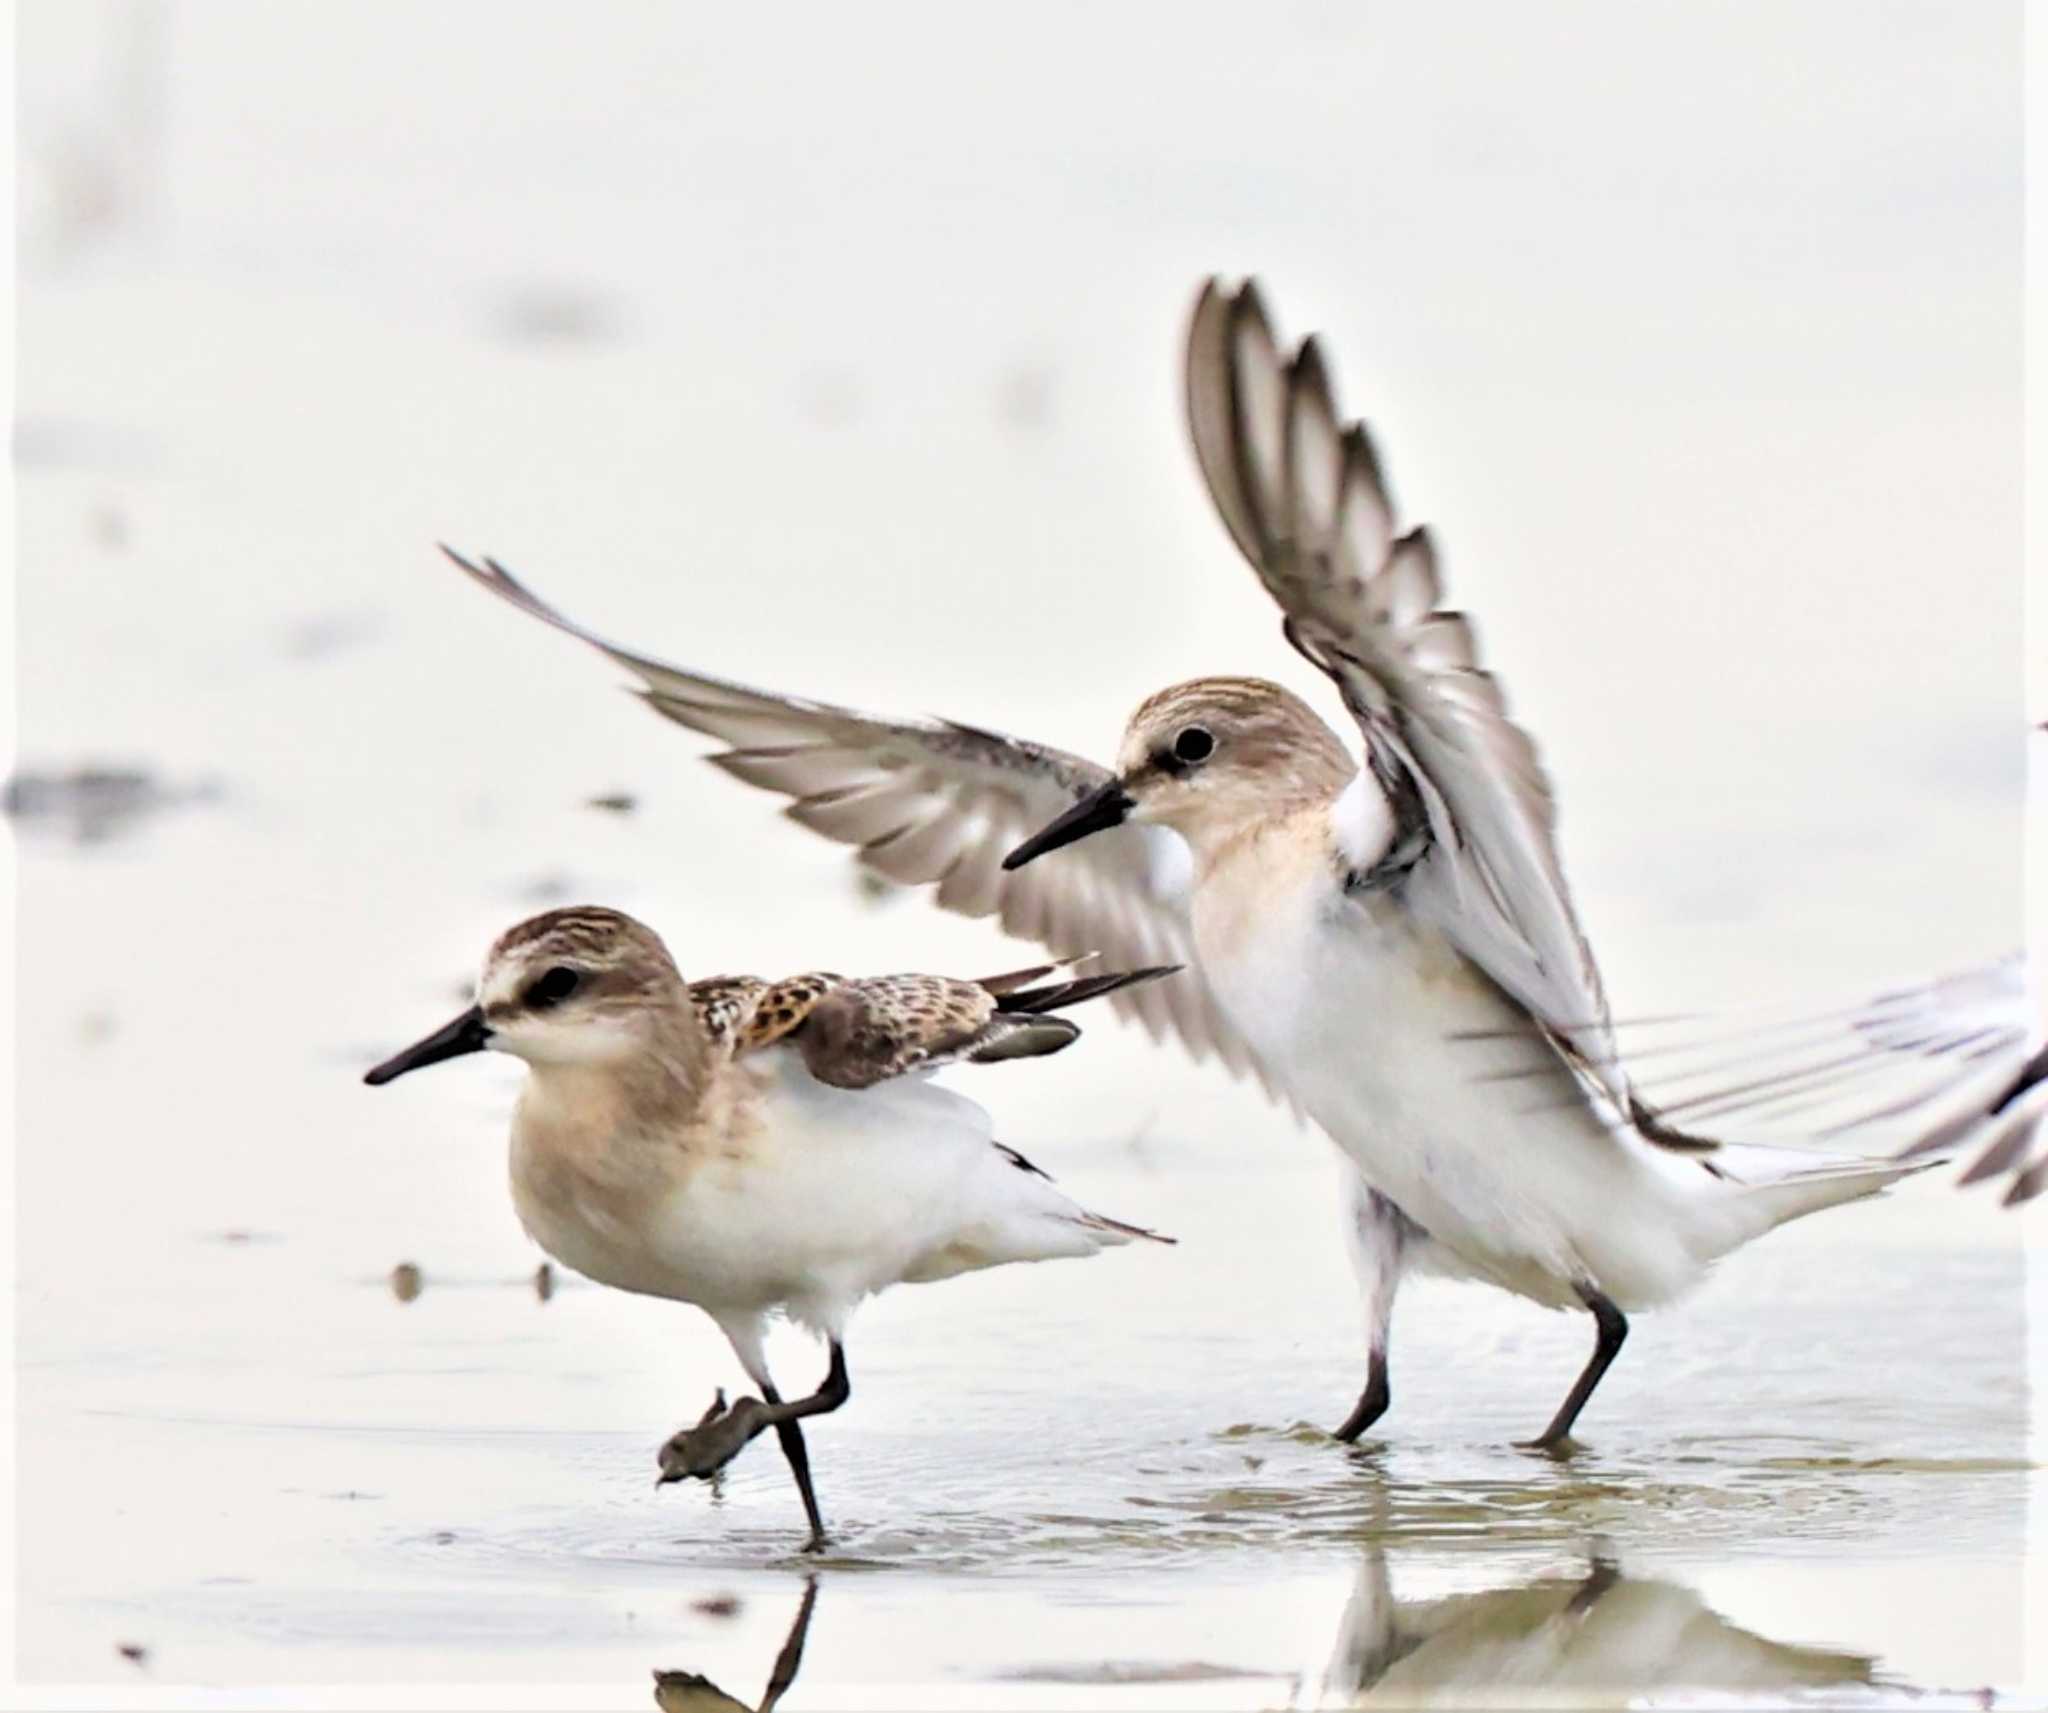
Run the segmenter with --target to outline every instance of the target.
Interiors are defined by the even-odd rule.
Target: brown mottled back
[[[746,976],[715,977],[691,984],[687,992],[698,1021],[713,1050],[734,1059],[786,1042],[798,1048],[811,1075],[832,1086],[855,1089],[964,1060],[983,1062],[1055,1052],[1079,1036],[1076,1025],[1046,1013],[1171,973],[1163,968],[1105,975],[1026,989],[1024,983],[1065,971],[1065,966],[1042,966],[972,982],[916,972],[852,980],[821,971],[770,982]]]

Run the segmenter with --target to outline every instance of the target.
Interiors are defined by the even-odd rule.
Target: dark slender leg
[[[671,1436],[658,1453],[662,1484],[689,1478],[712,1479],[754,1439],[773,1425],[795,1479],[812,1532],[806,1550],[819,1550],[825,1537],[799,1421],[803,1417],[827,1413],[841,1407],[851,1395],[843,1346],[832,1342],[827,1376],[813,1395],[790,1402],[783,1401],[771,1383],[762,1378],[762,1400],[744,1396],[728,1408],[722,1391],[700,1422]]]
[[[757,1713],[770,1713],[794,1681],[801,1664],[802,1655],[818,1592],[816,1574],[808,1576],[798,1612],[789,1634],[774,1664],[773,1671]]]
[[[1370,1352],[1367,1382],[1350,1414],[1334,1435],[1340,1442],[1353,1442],[1390,1407],[1388,1361],[1391,1315],[1410,1246],[1429,1242],[1427,1233],[1388,1198],[1353,1173],[1351,1177],[1354,1267],[1362,1289]]]
[[[1567,1612],[1577,1615],[1588,1611],[1620,1581],[1620,1571],[1614,1563],[1604,1558],[1595,1557],[1584,1580],[1574,1593],[1567,1606]]]
[[[771,1713],[787,1690],[792,1686],[800,1668],[804,1646],[819,1592],[816,1574],[806,1577],[804,1592],[792,1626],[777,1657],[757,1713]],[[702,1674],[681,1670],[656,1670],[655,1675],[655,1704],[664,1711],[713,1707],[743,1709],[744,1705]]]
[[[1368,1379],[1352,1411],[1333,1436],[1343,1442],[1355,1442],[1360,1435],[1383,1415],[1390,1405],[1390,1390],[1387,1355],[1384,1349],[1375,1347],[1370,1354]]]
[[[1523,1442],[1524,1449],[1555,1451],[1567,1440],[1574,1422],[1618,1353],[1628,1333],[1628,1323],[1620,1310],[1605,1296],[1589,1285],[1580,1285],[1577,1290],[1596,1320],[1596,1347],[1578,1379],[1543,1434],[1533,1441]]]
[[[779,1441],[797,1485],[811,1531],[805,1551],[821,1550],[827,1538],[815,1495],[800,1418],[835,1411],[850,1398],[850,1383],[842,1345],[835,1341],[830,1345],[829,1371],[817,1391],[809,1397],[785,1404],[770,1385],[763,1385],[764,1400],[770,1407]]]

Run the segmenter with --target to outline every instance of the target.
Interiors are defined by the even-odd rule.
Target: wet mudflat
[[[1016,41],[1026,106],[932,115],[961,86],[946,65],[847,39],[794,66],[770,23],[719,62],[779,67],[831,147],[769,146],[746,79],[706,74],[687,93],[621,68],[697,64],[696,24],[645,16],[618,36],[415,11],[299,13],[165,7],[154,49],[175,125],[139,142],[91,76],[27,115],[18,484],[16,1635],[24,1705],[243,1704],[273,1684],[349,1705],[1179,1707],[1651,1697],[1922,1704],[2026,1679],[2047,1496],[2027,1388],[2048,1318],[2016,1224],[1933,1179],[1774,1237],[1635,1330],[1566,1463],[1518,1454],[1584,1360],[1587,1327],[1463,1288],[1417,1284],[1396,1317],[1393,1410],[1366,1446],[1330,1442],[1363,1372],[1327,1148],[1255,1099],[1107,1022],[1033,1074],[962,1076],[1011,1141],[1092,1206],[1173,1232],[1182,1245],[896,1292],[855,1324],[852,1405],[810,1434],[835,1551],[802,1559],[798,1505],[771,1442],[754,1445],[717,1488],[654,1489],[655,1447],[738,1371],[701,1316],[537,1272],[503,1182],[511,1065],[473,1062],[366,1091],[361,1069],[450,1014],[492,935],[535,907],[587,898],[659,926],[686,972],[1011,968],[1016,945],[869,885],[609,686],[606,668],[462,586],[431,544],[497,553],[575,615],[704,668],[878,709],[940,712],[1105,756],[1139,695],[1194,671],[1266,672],[1321,697],[1204,509],[1175,414],[1177,317],[1210,268],[1264,268],[1291,327],[1319,326],[1554,770],[1576,891],[1623,1011],[1850,992],[1992,955],[2019,941],[2017,221],[1985,79],[2013,56],[1958,17],[1919,47],[1786,13],[1785,40],[1681,42],[1687,75],[1787,67],[1784,100],[1668,128],[1630,8],[1569,36],[1571,101],[1504,10],[1481,43],[1396,12],[1255,88],[1212,50],[1225,31],[1089,24],[1120,80],[1086,164],[1048,178],[1037,37]],[[159,150],[128,200],[67,202],[99,148]],[[786,1383],[809,1384],[821,1355],[793,1337],[771,1351]],[[58,51],[76,8],[40,8],[31,52]],[[1485,141],[1513,113],[1558,155]],[[1434,164],[1393,172],[1366,120]]]

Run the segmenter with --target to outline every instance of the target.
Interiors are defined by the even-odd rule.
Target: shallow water
[[[1232,11],[1176,32],[1090,13],[1083,66],[1046,30],[1006,39],[1000,91],[961,82],[942,14],[885,48],[862,21],[792,57],[778,22],[651,9],[609,27],[544,9],[268,8],[27,8],[20,407],[16,1262],[17,1703],[244,1705],[278,1683],[321,1705],[614,1706],[758,1704],[784,1660],[783,1706],[1267,1707],[1426,1699],[1947,1699],[2042,1676],[2028,1521],[2048,1518],[2039,1435],[2030,1442],[2029,1228],[1932,1178],[1768,1240],[1673,1310],[1641,1316],[1564,1463],[1511,1449],[1548,1417],[1587,1351],[1584,1322],[1427,1281],[1403,1297],[1384,1433],[1355,1450],[1329,1440],[1363,1374],[1328,1150],[1257,1101],[1106,1023],[1060,1059],[959,1079],[1078,1198],[1182,1242],[894,1293],[855,1323],[852,1405],[809,1433],[834,1551],[813,1561],[773,1443],[751,1447],[719,1486],[653,1489],[655,1447],[738,1371],[700,1315],[561,1278],[543,1299],[503,1184],[512,1066],[471,1061],[372,1092],[359,1071],[456,1009],[483,945],[519,914],[578,897],[630,908],[665,931],[686,971],[1012,967],[1014,943],[883,895],[611,689],[605,666],[484,601],[437,562],[433,540],[499,553],[574,614],[703,667],[884,709],[937,710],[1102,754],[1138,694],[1192,671],[1266,671],[1320,696],[1206,515],[1180,438],[1171,366],[1192,283],[1218,264],[1266,268],[1290,326],[1325,325],[1406,501],[1442,526],[1451,572],[1557,776],[1577,893],[1623,1011],[1850,992],[1998,953],[2019,940],[2017,126],[2008,24],[1987,7],[1916,42],[1800,7],[1762,37],[1622,5],[1567,29],[1503,8],[1483,33],[1416,8],[1274,27],[1275,76],[1240,76]],[[1746,90],[1743,125],[1667,102],[1644,57]],[[1092,91],[1086,159],[1051,162],[1041,89]],[[734,66],[775,67],[789,135]],[[789,1335],[771,1356],[800,1387],[822,1359]]]
[[[333,1101],[359,1110],[336,1180],[270,1198],[230,1197],[248,1224],[210,1228],[223,1183],[146,1170],[85,1250],[75,1228],[25,1235],[19,1370],[23,1674],[40,1681],[102,1680],[118,1644],[146,1646],[151,1683],[430,1683],[478,1704],[567,1684],[584,1705],[644,1705],[655,1669],[698,1671],[747,1698],[765,1681],[809,1576],[818,1596],[790,1705],[1006,1705],[1308,1705],[1374,1690],[1708,1688],[1775,1696],[1794,1684],[1966,1689],[2024,1674],[2027,1460],[2022,1256],[2013,1246],[1773,1239],[1672,1312],[1641,1317],[1568,1462],[1529,1456],[1508,1443],[1541,1422],[1583,1356],[1583,1325],[1453,1286],[1417,1286],[1397,1323],[1396,1405],[1375,1442],[1345,1449],[1325,1435],[1360,1376],[1326,1165],[1308,1142],[1055,1145],[1047,1163],[1090,1200],[1165,1224],[1183,1247],[1000,1273],[880,1299],[854,1329],[854,1403],[809,1436],[835,1545],[816,1561],[796,1553],[802,1518],[771,1438],[753,1446],[717,1487],[653,1488],[653,1448],[735,1370],[695,1312],[562,1279],[543,1301],[503,1199],[491,1069],[443,1077],[402,1108],[338,1079]],[[817,1354],[791,1334],[773,1352],[789,1381],[804,1384]],[[389,1275],[399,1259],[420,1269],[406,1301]]]

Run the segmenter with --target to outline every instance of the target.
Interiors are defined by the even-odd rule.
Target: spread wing
[[[1652,1095],[1665,1117],[1690,1123],[1797,1124],[1808,1137],[1860,1140],[1895,1124],[1909,1125],[1916,1136],[1900,1157],[1942,1152],[1972,1156],[1960,1184],[2008,1177],[2007,1205],[2022,1203],[2048,1188],[2048,1052],[2030,1022],[2024,957],[2014,955],[1823,1012],[1775,1006],[1769,1013],[1713,1022],[1675,1017],[1622,1025],[1638,1085]]]
[[[1107,967],[1190,965],[1176,980],[1126,987],[1110,996],[1119,1013],[1141,1019],[1155,1039],[1173,1036],[1199,1061],[1211,1057],[1277,1092],[1247,1044],[1228,1026],[1196,968],[1185,896],[1186,847],[1164,830],[1127,824],[1077,846],[1073,861],[1004,872],[1000,859],[1017,842],[1111,779],[1107,770],[1064,752],[950,721],[895,721],[749,687],[668,665],[605,641],[564,617],[493,560],[475,564],[449,551],[455,564],[484,588],[530,615],[602,651],[641,681],[641,697],[662,716],[731,746],[706,758],[738,779],[788,797],[788,817],[857,851],[860,862],[898,884],[930,886],[940,906],[967,916],[996,918],[1005,930],[1063,956],[1098,952]]]
[[[1284,359],[1253,283],[1231,292],[1212,279],[1199,298],[1190,330],[1185,379],[1190,430],[1212,500],[1241,551],[1281,608],[1289,641],[1335,682],[1363,732],[1370,765],[1335,811],[1339,832],[1372,782],[1413,804],[1426,847],[1404,881],[1406,901],[1530,1013],[1571,1064],[1625,1116],[1654,1129],[1619,1067],[1598,974],[1573,910],[1556,849],[1553,794],[1531,739],[1510,720],[1498,681],[1479,665],[1474,631],[1464,614],[1443,609],[1434,549],[1420,528],[1399,536],[1377,457],[1362,425],[1339,423],[1323,358],[1313,338]]]

